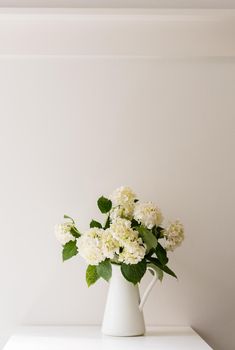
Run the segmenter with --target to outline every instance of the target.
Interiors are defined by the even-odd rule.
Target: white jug
[[[102,329],[102,333],[106,335],[117,336],[137,336],[145,334],[145,324],[143,314],[143,307],[151,290],[157,281],[157,276],[155,270],[148,267],[154,273],[153,278],[143,295],[142,299],[140,299],[139,289],[138,285],[128,282],[123,276],[119,265],[112,264],[112,276],[110,282],[107,300],[103,320]]]

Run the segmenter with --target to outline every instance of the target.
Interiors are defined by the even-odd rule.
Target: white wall
[[[234,8],[235,6],[233,0],[169,0],[0,0],[0,7],[37,7],[35,8],[44,7],[56,7],[54,8],[60,7],[67,8],[69,7],[74,8],[78,7],[79,8],[121,8],[188,8],[228,8]]]
[[[124,184],[132,186],[142,199],[155,201],[162,209],[167,219],[178,217],[186,224],[186,239],[184,245],[172,255],[170,264],[179,276],[179,281],[166,277],[162,285],[158,284],[152,293],[145,308],[146,323],[151,324],[192,325],[208,342],[216,350],[232,350],[234,346],[233,338],[234,320],[234,194],[235,107],[234,103],[235,63],[234,58],[185,58],[179,59],[142,57],[0,56],[0,157],[1,161],[0,184],[0,219],[1,223],[0,240],[0,331],[3,341],[17,324],[96,324],[101,322],[107,288],[107,283],[99,281],[96,286],[87,289],[84,278],[85,264],[79,257],[65,263],[61,263],[60,248],[53,235],[54,224],[61,221],[64,212],[77,218],[81,230],[86,228],[91,218],[99,217],[95,202],[100,194],[108,195],[115,187]],[[146,276],[143,286],[149,281]]]

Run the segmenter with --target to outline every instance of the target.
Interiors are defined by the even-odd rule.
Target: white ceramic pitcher
[[[103,320],[102,329],[102,333],[106,335],[117,336],[139,336],[145,334],[145,324],[143,314],[143,307],[149,294],[157,280],[157,276],[155,270],[149,267],[148,269],[154,272],[153,278],[143,295],[142,299],[140,299],[139,289],[138,285],[128,282],[123,276],[119,265],[112,264],[112,276],[110,282],[107,300]]]

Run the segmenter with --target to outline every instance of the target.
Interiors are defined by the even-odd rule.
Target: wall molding
[[[115,56],[143,57],[178,58],[194,57],[192,58],[216,57],[235,58],[235,10],[190,10],[104,9],[0,9],[0,55],[38,55]]]

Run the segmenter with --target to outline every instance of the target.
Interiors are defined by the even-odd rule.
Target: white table
[[[71,326],[59,327],[53,327],[49,326],[37,327],[22,327],[11,337],[5,346],[4,350],[87,350],[207,350],[212,349],[189,327],[149,327],[145,336],[137,337],[113,337],[101,335],[99,327],[87,326],[69,327]]]

